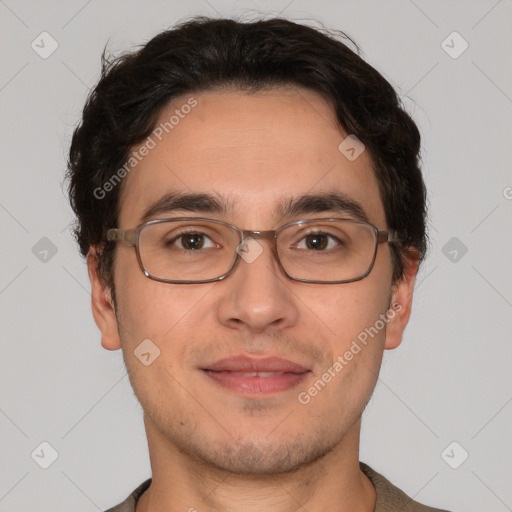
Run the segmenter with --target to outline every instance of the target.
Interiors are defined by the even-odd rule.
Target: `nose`
[[[237,267],[220,285],[222,297],[219,303],[217,313],[219,322],[227,327],[234,329],[245,330],[253,334],[289,327],[295,324],[298,318],[298,311],[296,299],[290,288],[293,284],[285,275],[279,265],[269,241],[250,239],[239,248],[240,258]]]

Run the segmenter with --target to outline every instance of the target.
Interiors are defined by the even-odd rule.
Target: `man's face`
[[[315,284],[292,281],[285,276],[275,260],[269,241],[259,240],[263,251],[251,264],[241,259],[234,273],[222,281],[199,284],[167,284],[146,278],[139,267],[133,247],[119,242],[115,262],[116,313],[120,335],[103,327],[105,348],[122,348],[133,388],[144,410],[148,436],[169,442],[169,447],[215,467],[242,473],[273,473],[291,470],[320,458],[338,445],[343,438],[358,430],[358,420],[374,388],[384,348],[392,348],[399,343],[405,323],[396,317],[366,341],[340,368],[334,364],[350,350],[360,333],[373,326],[389,309],[397,288],[392,286],[392,269],[389,246],[380,243],[372,272],[364,279],[346,284]],[[380,229],[387,229],[383,205],[367,151],[351,162],[337,147],[347,135],[340,132],[331,107],[318,94],[302,89],[278,88],[255,94],[236,92],[210,92],[193,95],[198,104],[171,129],[133,170],[122,185],[119,227],[125,229],[141,224],[145,212],[166,194],[210,194],[232,206],[225,212],[178,210],[160,211],[150,218],[193,216],[218,219],[249,230],[272,230],[288,222],[305,218],[350,217],[350,212],[328,210],[282,216],[277,207],[305,195],[341,194],[360,204],[369,221]],[[276,357],[296,363],[308,371],[282,391],[249,391],[244,387],[242,375],[231,388],[212,378],[207,370],[221,359],[242,355],[258,359]],[[133,353],[144,339],[149,339],[160,349],[160,356],[147,367]],[[188,96],[174,101],[161,115],[159,123],[165,121],[188,100]],[[330,369],[331,378],[312,393],[307,392]]]

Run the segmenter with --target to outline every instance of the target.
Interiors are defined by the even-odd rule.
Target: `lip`
[[[309,371],[309,369],[289,360],[277,357],[273,357],[257,358],[244,355],[239,355],[221,359],[203,368],[206,370],[217,371],[242,372],[270,372],[303,373]]]
[[[277,357],[256,358],[243,355],[225,358],[217,361],[202,369],[205,375],[221,386],[242,395],[254,396],[259,395],[266,395],[281,392],[295,387],[304,380],[311,370],[297,363]]]

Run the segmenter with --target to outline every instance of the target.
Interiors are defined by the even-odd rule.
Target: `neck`
[[[195,512],[239,512],[259,512],[271,510],[275,512],[294,512],[300,510],[311,512],[329,511],[346,512],[372,512],[375,508],[376,497],[374,486],[359,468],[359,443],[360,419],[348,430],[341,441],[328,453],[309,465],[284,474],[260,475],[240,475],[214,467],[192,457],[171,444],[146,416],[145,421],[153,476],[151,486],[141,497],[137,505],[136,512],[182,511]]]

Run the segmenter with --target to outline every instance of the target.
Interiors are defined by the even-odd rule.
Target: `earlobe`
[[[96,324],[101,332],[101,342],[103,347],[108,350],[116,350],[121,348],[121,342],[118,330],[115,308],[113,302],[110,288],[105,285],[99,273],[98,264],[98,253],[96,247],[91,247],[87,256],[87,264],[89,277],[91,285],[91,304],[93,316]]]
[[[411,314],[414,284],[418,269],[419,263],[419,254],[415,251],[411,251],[406,258],[406,263],[403,277],[399,282],[394,285],[390,302],[390,308],[388,311],[388,322],[386,328],[386,332],[385,349],[395,349],[401,344],[403,335]]]

